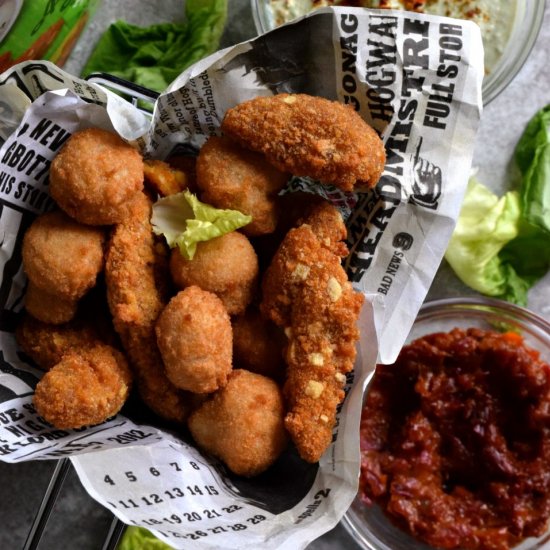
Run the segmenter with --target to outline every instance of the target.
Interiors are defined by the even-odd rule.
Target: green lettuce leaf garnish
[[[153,211],[151,221],[154,233],[158,235],[164,235],[168,244],[172,248],[178,247],[185,258],[191,260],[195,254],[197,243],[218,237],[244,226],[252,221],[252,217],[235,210],[223,209],[218,209],[199,201],[189,190],[159,199],[153,206]]]
[[[469,182],[466,195],[456,228],[450,241],[445,257],[455,272],[464,283],[481,293],[507,300],[520,305],[527,305],[527,292],[550,268],[550,105],[536,114],[529,123],[516,148],[515,158],[522,175],[522,181],[518,191],[510,191],[500,198],[474,179]]]
[[[117,21],[108,28],[100,39],[82,72],[84,77],[94,72],[106,72],[159,92],[163,91],[185,68],[217,50],[224,27],[227,13],[227,0],[187,0],[181,4],[185,6],[186,20],[182,23],[164,23],[143,27],[136,26],[123,21]]]
[[[522,198],[523,217],[526,222],[545,231],[550,235],[550,104],[536,113],[528,124],[516,147],[515,159],[523,177],[521,194]]]
[[[158,539],[150,532],[146,528],[130,526],[125,529],[123,537],[117,547],[117,550],[172,550],[171,547]]]
[[[445,255],[446,259],[460,279],[467,285],[481,293],[491,296],[498,296],[508,293],[507,282],[510,274],[503,267],[499,254],[506,244],[518,235],[518,226],[521,212],[519,198],[517,192],[508,192],[501,199],[472,177],[469,183],[459,218]]]

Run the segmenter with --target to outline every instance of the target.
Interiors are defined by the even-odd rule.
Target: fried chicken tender
[[[214,294],[203,290],[196,286],[190,286],[173,297],[160,315],[156,323],[156,331],[157,341],[168,377],[173,384],[179,388],[196,393],[210,393],[225,385],[232,368],[232,330],[229,316],[221,300]]]
[[[279,213],[277,193],[285,186],[289,176],[267,163],[262,155],[242,148],[227,137],[211,136],[201,149],[197,161],[197,183],[202,193],[200,198],[205,202],[221,209],[233,209],[252,216],[252,222],[240,229],[246,236],[254,236],[271,233],[275,230]]]
[[[25,307],[28,313],[38,320],[55,325],[63,324],[72,320],[77,312],[78,301],[76,300],[62,298],[55,294],[50,293],[34,285],[32,281],[28,281],[25,297]]]
[[[229,314],[234,315],[243,313],[248,305],[252,300],[257,289],[259,268],[257,255],[249,241],[243,234],[234,231],[208,241],[199,242],[193,260],[186,260],[177,247],[172,250],[170,262],[170,269],[173,281],[179,289],[194,285],[215,294],[221,299]]]
[[[377,134],[352,107],[333,101],[304,94],[280,94],[269,97],[257,97],[242,103],[227,111],[221,127],[223,132],[245,147],[264,154],[267,160],[280,170],[299,176],[308,176],[337,186],[346,191],[351,191],[356,187],[373,187],[378,181],[385,165],[385,151],[383,143]]]
[[[104,266],[104,244],[105,236],[102,229],[84,225],[75,221],[59,210],[39,215],[26,232],[23,240],[22,251],[23,267],[30,281],[38,288],[65,301],[76,301],[95,285],[97,276]]]
[[[352,371],[356,352],[355,347],[359,334],[356,324],[364,296],[354,291],[340,263],[341,247],[328,236],[321,240],[318,235],[339,234],[337,222],[333,232],[328,226],[313,227],[307,223],[290,230],[282,243],[264,277],[263,284],[263,300],[260,307],[263,314],[285,329],[289,341],[284,355],[287,363],[287,377],[284,388],[288,412],[285,418],[285,426],[303,459],[309,462],[317,462],[331,442],[337,407],[344,397],[345,373]]]
[[[81,223],[93,225],[108,225],[120,222],[127,216],[129,207],[132,201],[143,187],[144,174],[142,157],[138,151],[126,143],[117,134],[97,128],[89,128],[76,132],[71,136],[52,162],[50,172],[50,193],[62,210]]]
[[[110,346],[98,344],[88,349],[67,352],[57,364],[47,372],[37,385],[33,399],[37,410],[45,419],[59,429],[69,429],[98,424],[119,412],[128,397],[131,383],[131,374],[125,358],[120,352]]]
[[[233,336],[233,363],[240,368],[269,377],[277,381],[282,380],[285,374],[285,366],[282,353],[285,343],[284,333],[270,321],[264,318],[256,308],[251,307],[242,315],[232,318]]]
[[[163,290],[168,276],[167,262],[155,244],[150,222],[151,202],[142,192],[132,205],[129,216],[121,223],[116,226],[108,247],[105,274],[109,307],[113,316],[113,322],[135,374],[138,391],[145,404],[159,416],[170,421],[184,422],[190,410],[190,401],[189,396],[177,389],[167,378],[157,345],[154,329],[155,323],[166,302]]]
[[[236,369],[230,375],[227,385],[213,394],[212,398],[203,403],[189,418],[188,425],[192,435],[200,448],[222,460],[233,473],[244,476],[254,476],[264,471],[272,465],[287,446],[287,435],[283,425],[284,409],[283,398],[277,384],[269,378],[244,370]]]
[[[188,187],[188,177],[186,173],[172,167],[166,162],[158,160],[144,160],[144,170],[145,184],[155,192],[163,197],[178,193],[184,190]]]
[[[319,241],[323,246],[338,256],[345,257],[348,253],[347,247],[343,241],[347,238],[347,230],[341,215],[337,209],[332,204],[325,200],[314,201],[305,208],[303,215],[295,225],[298,226],[305,224],[309,225]]]

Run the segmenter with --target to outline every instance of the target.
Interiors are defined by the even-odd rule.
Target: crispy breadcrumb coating
[[[119,412],[128,397],[131,383],[131,374],[125,358],[120,352],[110,346],[98,344],[88,349],[67,352],[60,361],[44,375],[37,385],[34,396],[34,403],[39,414],[56,427],[60,429],[69,429],[98,424]]]
[[[339,223],[335,217],[335,226],[332,231],[328,226],[315,227],[307,223],[290,230],[282,243],[264,277],[262,288],[263,292],[262,313],[284,329],[288,340],[285,356],[287,364],[287,377],[284,388],[288,412],[285,418],[285,425],[302,458],[309,462],[317,462],[331,441],[337,407],[344,397],[345,373],[352,371],[356,352],[354,347],[360,335],[356,325],[364,295],[354,291],[340,263],[341,243],[334,242],[328,235],[337,235]],[[323,216],[325,222],[330,218]]]
[[[121,223],[116,226],[109,244],[105,270],[108,302],[113,318],[113,322],[135,374],[139,394],[148,407],[161,417],[172,421],[183,422],[189,413],[190,407],[188,396],[176,388],[167,378],[157,345],[154,330],[155,323],[166,302],[162,289],[163,283],[161,279],[168,277],[166,261],[156,248],[150,222],[151,202],[142,193],[132,206],[129,216]]]
[[[22,351],[26,353],[41,368],[48,370],[60,361],[64,354],[68,352],[88,348],[101,341],[102,336],[95,325],[80,320],[58,325],[54,325],[42,322],[26,314],[16,328],[16,340]]]
[[[261,316],[260,311],[251,305],[243,315],[236,316],[232,319],[233,335],[233,360],[236,367],[267,376],[277,381],[283,380],[285,375],[285,365],[282,352],[286,341],[281,329],[268,320]]]
[[[117,134],[97,128],[89,128],[74,133],[68,140],[52,162],[50,172],[50,193],[61,209],[79,222],[92,225],[108,225],[120,222],[126,217],[130,203],[143,188],[143,162],[140,153],[121,139]]]
[[[165,162],[158,160],[144,160],[144,174],[146,186],[159,195],[163,197],[178,193],[184,190],[188,187],[188,176],[184,171],[175,169]]]
[[[97,276],[104,266],[104,231],[100,228],[87,226],[77,222],[61,211],[53,211],[38,216],[25,233],[22,249],[23,267],[29,279],[36,287],[67,301],[77,300],[95,285]]]
[[[176,387],[196,393],[210,393],[225,385],[232,368],[232,330],[229,316],[221,300],[215,295],[196,286],[190,286],[173,297],[161,313],[155,327],[158,344],[168,377]]]
[[[27,286],[25,297],[25,310],[37,320],[55,325],[66,323],[72,320],[76,314],[78,306],[77,300],[63,298],[39,288],[30,280]]]
[[[257,256],[247,237],[238,232],[234,231],[208,241],[199,242],[193,260],[186,260],[177,247],[172,250],[170,262],[170,269],[173,280],[177,287],[182,289],[188,286],[195,285],[217,295],[222,301],[230,315],[243,313],[248,305],[252,300],[257,289],[259,268]]]
[[[252,217],[252,221],[240,230],[247,236],[254,236],[271,233],[275,230],[279,214],[277,193],[282,189],[288,180],[289,175],[266,163],[262,155],[245,149],[226,137],[211,136],[201,149],[197,161],[197,183],[201,192],[201,200],[218,208],[237,210]]]
[[[377,134],[352,107],[337,102],[304,94],[281,94],[268,97],[257,97],[242,103],[227,111],[221,127],[223,132],[245,147],[264,154],[267,160],[281,171],[289,172],[297,176],[308,176],[337,186],[346,191],[351,191],[356,187],[373,187],[378,181],[385,165],[385,151],[383,143]]]
[[[232,371],[226,386],[214,393],[212,398],[206,401],[189,416],[188,426],[198,446],[222,460],[232,472],[247,477],[257,475],[271,466],[287,446],[287,435],[283,426],[284,406],[280,389],[274,381],[266,377],[240,369]]]

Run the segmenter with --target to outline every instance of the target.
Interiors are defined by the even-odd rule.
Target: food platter
[[[507,91],[485,111],[484,120],[488,120],[486,125],[482,124],[481,132],[487,131],[490,137],[482,142],[490,147],[484,147],[483,153],[476,153],[477,157],[482,159],[486,155],[491,163],[479,161],[480,173],[494,174],[493,169],[496,163],[496,172],[501,171],[503,176],[511,154],[505,159],[501,148],[498,155],[494,155],[497,145],[508,139],[505,144],[510,152],[516,139],[527,120],[533,113],[535,109],[535,104],[542,106],[544,100],[543,95],[544,85],[538,95],[535,90],[529,90],[534,94],[532,103],[518,100],[523,97],[521,82],[522,73],[520,73],[517,83],[513,82]],[[444,265],[438,274],[430,292],[432,296],[464,294],[470,292],[458,283]],[[531,308],[543,315],[549,315],[543,298],[548,289],[548,281],[546,278],[533,292],[533,298]],[[323,548],[323,544],[330,543],[332,548],[347,547],[348,542],[340,529],[312,544],[311,548]],[[535,50],[523,72],[531,68],[530,78],[537,76],[536,70],[540,68],[542,76],[542,54]],[[505,133],[493,130],[502,124],[503,116],[502,109],[514,104],[514,116],[511,121],[507,113],[506,119],[513,128]],[[494,190],[499,191],[506,188],[508,180],[504,178],[500,181],[495,177],[490,180],[484,179]],[[492,131],[484,130],[491,123]],[[488,113],[493,113],[492,124]],[[501,101],[501,108],[495,107]],[[512,129],[516,131],[515,135],[512,134]],[[336,536],[337,542],[333,543]]]

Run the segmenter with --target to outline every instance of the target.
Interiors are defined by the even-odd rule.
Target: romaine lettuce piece
[[[153,211],[151,221],[154,233],[158,235],[164,235],[168,244],[171,248],[178,247],[185,258],[191,260],[195,254],[197,243],[215,238],[235,230],[246,225],[252,221],[252,217],[235,210],[223,209],[218,209],[199,201],[197,197],[188,191],[184,191],[159,199],[153,206]]]
[[[130,526],[126,528],[122,538],[116,550],[172,550],[171,547],[158,539],[150,532],[146,528]]]

